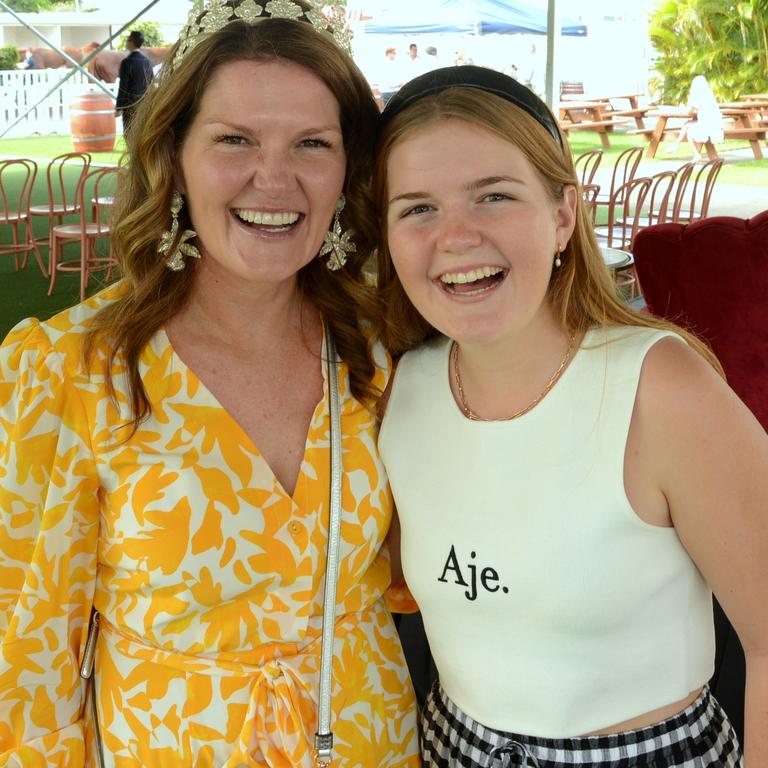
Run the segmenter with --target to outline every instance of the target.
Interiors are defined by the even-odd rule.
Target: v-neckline
[[[310,436],[318,427],[328,412],[328,383],[326,359],[327,355],[325,332],[322,336],[321,347],[321,358],[322,394],[314,409],[307,430],[301,462],[292,494],[287,491],[254,441],[237,420],[210,390],[200,378],[184,361],[176,351],[165,329],[160,327],[150,345],[166,346],[170,351],[175,368],[182,372],[195,383],[199,397],[201,393],[209,405],[218,408],[231,423],[240,436],[243,443],[264,465],[272,478],[275,485],[285,497],[298,507],[297,497],[302,490],[306,476],[307,458]],[[153,351],[160,357],[158,348]]]

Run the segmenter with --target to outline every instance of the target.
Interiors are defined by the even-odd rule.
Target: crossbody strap
[[[336,594],[338,570],[341,506],[342,464],[340,399],[338,381],[338,360],[334,340],[326,323],[325,337],[328,372],[328,388],[329,392],[331,465],[330,480],[330,510],[323,615],[319,694],[318,730],[315,736],[315,767],[326,768],[330,765],[333,737],[330,725],[331,711],[331,696]]]

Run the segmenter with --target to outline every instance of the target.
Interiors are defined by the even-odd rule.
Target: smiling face
[[[201,100],[200,109],[191,124],[180,153],[178,184],[184,195],[202,256],[197,279],[294,285],[297,272],[318,254],[344,183],[346,164],[338,103],[326,84],[303,66],[281,60],[243,61],[224,64],[214,73]]]
[[[459,342],[492,344],[554,320],[547,294],[557,246],[566,244],[575,223],[576,193],[574,187],[565,187],[562,200],[553,202],[537,172],[518,147],[489,131],[456,118],[436,119],[408,134],[392,147],[387,163],[388,203],[386,219],[388,247],[400,280],[411,302],[431,325]]]

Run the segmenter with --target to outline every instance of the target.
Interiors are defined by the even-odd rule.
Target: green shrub
[[[16,68],[16,66],[19,62],[19,51],[14,45],[5,45],[0,48],[0,70],[11,70]]]
[[[119,48],[125,50],[129,32],[134,30],[142,32],[144,36],[143,47],[159,47],[167,45],[163,38],[159,25],[154,22],[139,22],[132,25],[126,34],[121,37]]]
[[[746,93],[768,90],[768,3],[764,0],[660,0],[650,18],[650,38],[660,57],[656,61],[657,77],[652,80],[651,87],[658,92],[661,102],[685,103],[693,76],[705,75],[717,98],[721,100],[734,100]]]

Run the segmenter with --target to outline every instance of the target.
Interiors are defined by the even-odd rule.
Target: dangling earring
[[[193,245],[185,242],[189,239],[196,236],[196,232],[192,230],[185,230],[182,235],[175,251],[171,252],[179,227],[178,215],[184,203],[182,196],[178,191],[174,191],[171,203],[171,229],[162,234],[158,249],[158,253],[165,258],[165,265],[174,271],[181,271],[185,268],[184,256],[200,259],[201,255],[198,249]]]
[[[325,234],[324,243],[318,255],[320,258],[330,254],[325,266],[331,271],[336,271],[342,268],[347,260],[347,254],[356,252],[356,244],[351,240],[352,234],[351,229],[343,233],[340,221],[340,215],[345,205],[345,198],[342,192],[336,205],[332,228]]]
[[[560,256],[561,251],[563,250],[562,246],[558,243],[557,246],[557,250],[554,262],[555,267],[559,268],[560,266],[561,268],[562,262]]]

